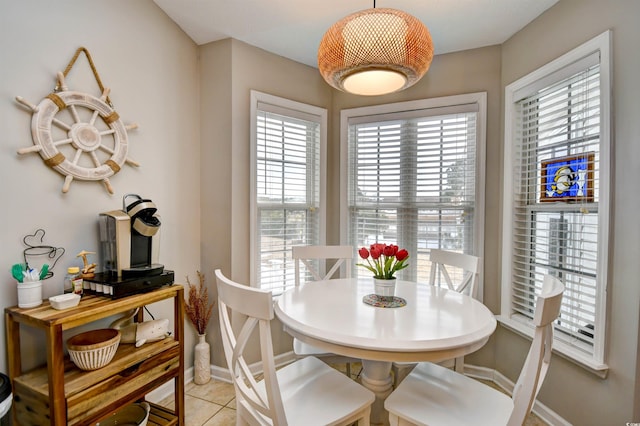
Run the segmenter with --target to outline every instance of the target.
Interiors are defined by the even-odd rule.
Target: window
[[[294,284],[294,266],[291,256],[291,247],[297,245],[324,244],[324,184],[326,125],[327,117],[326,110],[258,92],[251,91],[252,183],[252,235],[251,247],[252,283],[261,288],[271,290],[277,295]]]
[[[556,322],[554,348],[596,370],[604,369],[605,297],[608,253],[609,181],[609,34],[605,33],[529,75],[506,87],[505,175],[504,198],[502,322],[530,335],[532,330],[526,324],[532,318],[535,307],[535,298],[541,287],[544,274],[551,274],[561,279],[566,287],[560,317]]]
[[[425,100],[344,110],[342,114],[342,158],[346,159],[342,165],[342,218],[347,218],[342,225],[343,240],[356,247],[367,247],[374,242],[395,243],[411,252],[410,266],[398,274],[399,278],[422,282],[428,282],[430,269],[429,253],[432,248],[440,248],[482,256],[484,211],[484,170],[486,93],[480,93]],[[362,268],[356,268],[356,273],[363,273]]]

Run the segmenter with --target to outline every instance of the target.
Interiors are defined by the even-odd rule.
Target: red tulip
[[[373,245],[370,251],[371,257],[375,260],[379,258],[383,253],[382,250],[377,247],[373,247]]]
[[[366,248],[362,247],[364,248],[359,249],[358,253],[362,259],[367,259],[369,256],[369,252]]]
[[[400,249],[396,254],[396,259],[399,261],[401,261],[407,258],[409,255],[408,251],[405,249]]]
[[[373,249],[375,249],[381,251],[384,249],[385,245],[386,244],[376,243],[375,243],[370,246],[370,250]]]
[[[383,254],[387,257],[392,257],[396,254],[398,247],[393,245],[386,245],[383,250]]]

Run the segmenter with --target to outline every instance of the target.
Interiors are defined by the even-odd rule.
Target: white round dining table
[[[275,306],[275,312],[289,334],[304,342],[332,353],[362,359],[363,369],[361,376],[361,383],[376,394],[376,401],[372,407],[371,424],[388,424],[388,416],[383,406],[384,400],[392,392],[391,365],[393,361],[410,362],[431,361],[436,362],[465,355],[477,350],[485,344],[496,328],[496,319],[489,309],[480,302],[470,297],[444,288],[398,280],[396,285],[395,296],[407,302],[403,307],[378,307],[364,303],[362,298],[373,293],[373,279],[362,277],[309,282],[288,290],[278,297]]]

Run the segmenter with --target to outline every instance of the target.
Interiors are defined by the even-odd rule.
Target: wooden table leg
[[[59,325],[46,329],[47,349],[47,358],[50,412],[51,425],[67,425],[66,412],[66,401],[64,387],[64,355],[62,337],[62,326]]]
[[[371,425],[389,425],[388,413],[384,408],[384,401],[391,393],[393,389],[392,387],[391,370],[392,362],[379,361],[363,360],[363,371],[361,377],[361,381],[362,385],[373,392],[376,397],[371,409]]]
[[[13,382],[14,378],[19,376],[22,374],[21,363],[21,350],[20,327],[19,323],[13,320],[12,316],[6,313],[5,314],[5,327],[6,331],[7,353],[8,374],[9,376],[12,388],[13,388]],[[14,408],[12,415],[13,415],[13,423],[18,425],[16,415],[18,414]]]
[[[175,407],[175,412],[178,418],[179,425],[184,425],[185,413],[185,407],[184,396],[185,392],[184,377],[184,337],[184,291],[181,286],[174,299],[174,319],[175,323],[174,326],[175,339],[179,342],[181,357],[180,356],[179,368],[180,374],[174,380],[175,384],[174,389],[175,393],[174,397]]]
[[[12,380],[22,374],[21,365],[21,352],[20,329],[19,323],[14,321],[12,316],[6,313],[5,314],[5,322],[6,334],[7,350],[8,374],[11,380]]]

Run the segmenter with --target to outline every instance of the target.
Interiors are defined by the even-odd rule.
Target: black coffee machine
[[[164,266],[158,262],[159,255],[160,219],[157,213],[157,207],[151,200],[143,198],[135,194],[128,194],[123,197],[123,209],[106,212],[99,215],[100,250],[100,260],[99,267],[103,270],[94,277],[87,280],[102,285],[105,294],[117,297],[150,290],[173,282],[173,271],[165,271]],[[135,199],[127,205],[127,199]]]

